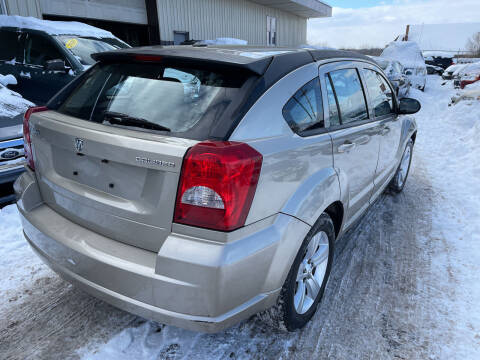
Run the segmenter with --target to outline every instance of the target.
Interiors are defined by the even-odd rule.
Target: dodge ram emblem
[[[75,138],[75,148],[77,152],[81,152],[83,150],[84,146],[84,140],[80,138]]]

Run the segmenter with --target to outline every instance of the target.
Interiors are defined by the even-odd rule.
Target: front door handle
[[[356,144],[351,142],[347,140],[343,144],[338,147],[338,152],[341,153],[349,152],[351,150],[356,146]]]
[[[362,145],[366,144],[370,141],[370,137],[369,135],[365,135],[360,137],[356,139],[355,139],[354,143],[358,145]]]

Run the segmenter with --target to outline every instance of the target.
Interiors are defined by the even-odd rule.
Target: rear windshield
[[[231,107],[238,103],[249,75],[241,72],[209,70],[185,66],[176,66],[171,64],[133,63],[105,64],[100,63],[83,76],[83,79],[56,110],[61,113],[94,122],[112,126],[126,127],[136,130],[153,132],[194,139],[208,139],[211,128],[227,115],[232,113]]]

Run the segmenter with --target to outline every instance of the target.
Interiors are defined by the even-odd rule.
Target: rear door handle
[[[338,147],[338,152],[341,153],[349,152],[351,150],[356,146],[356,144],[349,141],[345,141],[343,144]]]
[[[390,132],[390,128],[387,126],[385,126],[385,127],[381,129],[381,132],[380,130],[381,135],[386,135]]]

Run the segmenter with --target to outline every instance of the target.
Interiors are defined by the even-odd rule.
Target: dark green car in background
[[[107,31],[77,22],[48,21],[16,16],[0,16],[0,74],[6,75],[11,73],[17,80],[17,85],[8,86],[13,90],[19,93],[25,98],[39,105],[43,105],[64,86],[96,62],[89,56],[93,53],[131,47]]]

